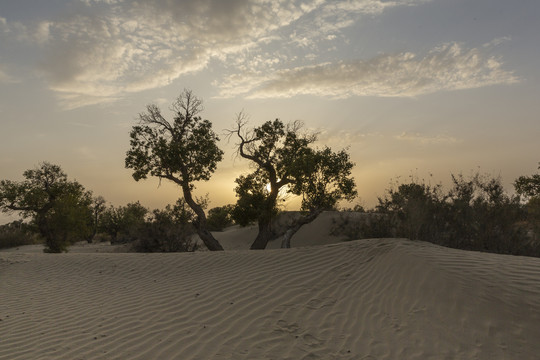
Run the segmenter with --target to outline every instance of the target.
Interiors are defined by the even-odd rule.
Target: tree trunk
[[[294,235],[303,226],[315,220],[322,212],[322,210],[314,210],[307,215],[300,218],[294,222],[284,234],[282,239],[281,248],[291,248],[291,239]]]
[[[224,250],[222,246],[207,229],[206,224],[206,216],[201,206],[195,202],[192,196],[190,188],[187,184],[182,184],[183,191],[186,202],[197,215],[197,219],[195,225],[196,230],[199,236],[207,248],[211,251],[220,251]]]
[[[257,236],[250,248],[252,250],[263,250],[266,248],[268,241],[272,239],[273,235],[271,227],[271,220],[261,219],[259,221],[259,231]]]
[[[300,229],[302,225],[298,225],[291,228],[289,228],[285,233],[283,236],[282,242],[281,244],[281,248],[290,248],[291,246],[291,239],[294,234]]]

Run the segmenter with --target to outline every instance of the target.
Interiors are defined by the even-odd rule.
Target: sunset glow
[[[137,201],[153,209],[175,202],[181,193],[175,185],[153,179],[137,183],[123,164],[129,144],[129,131],[149,102],[159,105],[167,117],[172,115],[167,109],[182,90],[188,88],[205,101],[203,117],[212,121],[226,155],[210,182],[197,184],[198,195],[209,194],[212,207],[234,202],[234,179],[248,169],[249,164],[236,156],[234,141],[223,136],[241,110],[248,114],[252,126],[277,118],[287,121],[302,120],[306,129],[319,133],[318,146],[327,145],[334,149],[348,148],[356,167],[354,171],[361,203],[372,207],[392,179],[416,176],[433,182],[448,181],[451,173],[481,171],[501,176],[508,189],[518,176],[534,173],[540,160],[538,143],[540,103],[540,36],[540,1],[469,0],[457,1],[433,0],[331,0],[230,0],[57,0],[51,1],[7,0],[0,2],[0,179],[21,180],[23,171],[45,161],[60,165],[68,175],[114,205]],[[10,220],[4,215],[0,215],[0,224]],[[287,200],[293,208],[299,201]]]

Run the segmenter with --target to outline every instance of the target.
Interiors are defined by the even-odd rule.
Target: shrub
[[[32,230],[30,226],[26,224],[21,221],[15,221],[10,223],[0,226],[0,248],[10,248],[27,245],[31,245],[40,242],[39,236],[34,232]]]
[[[169,205],[163,210],[153,210],[153,217],[140,228],[133,242],[133,247],[136,252],[187,252],[197,250],[198,246],[197,242],[192,239],[196,232],[194,226],[184,218],[178,216],[177,208]]]
[[[196,231],[190,226],[182,226],[177,224],[154,222],[150,222],[145,224],[132,244],[133,248],[136,252],[191,252],[198,249],[198,243],[192,239]]]
[[[379,238],[394,237],[398,235],[395,230],[396,226],[392,225],[392,218],[384,214],[372,212],[367,213],[345,210],[345,212],[341,212],[337,218],[332,219],[332,226],[330,232],[331,235],[336,236],[343,237],[347,240],[352,240],[372,238]]]
[[[433,186],[415,181],[390,188],[384,197],[379,199],[379,203],[376,209],[377,216],[370,216],[363,218],[343,216],[335,222],[332,230],[334,235],[343,235],[350,239],[374,237],[402,237],[430,242],[445,246],[463,249],[519,255],[540,256],[540,245],[536,238],[538,231],[540,208],[540,201],[530,201],[525,208],[520,204],[519,197],[508,195],[504,190],[500,179],[477,174],[467,178],[461,175],[452,176],[452,188],[445,193],[440,185]]]
[[[233,205],[227,205],[220,207],[215,207],[209,210],[207,220],[207,226],[210,231],[223,231],[227,227],[232,225],[233,223],[232,215],[231,214],[233,209]]]

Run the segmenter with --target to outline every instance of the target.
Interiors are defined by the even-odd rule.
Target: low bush
[[[194,226],[192,225],[193,215],[184,212],[184,207],[177,205],[172,207],[169,205],[163,210],[154,210],[152,217],[142,224],[139,224],[137,233],[131,234],[134,238],[132,242],[133,249],[138,252],[188,252],[198,250],[198,243],[193,240],[195,232]]]
[[[16,221],[0,226],[0,248],[10,248],[27,245],[30,245],[42,242],[38,235],[26,224],[21,221]]]
[[[524,207],[518,196],[510,196],[504,190],[500,179],[477,174],[468,178],[461,175],[452,176],[452,188],[447,192],[443,192],[441,185],[431,186],[417,181],[392,187],[379,202],[373,213],[361,220],[342,216],[333,226],[333,235],[342,235],[349,239],[355,239],[375,237],[400,237],[431,242],[440,245],[462,249],[528,256],[540,256],[540,243],[537,238],[538,228],[536,221],[539,207],[533,202]]]
[[[207,220],[207,224],[208,230],[213,231],[223,231],[227,227],[228,227],[234,224],[231,213],[233,209],[233,205],[224,205],[226,206],[212,208],[208,212]]]
[[[132,244],[133,249],[137,252],[190,252],[198,250],[198,243],[193,240],[195,232],[191,227],[174,224],[168,224],[153,222],[145,224]]]

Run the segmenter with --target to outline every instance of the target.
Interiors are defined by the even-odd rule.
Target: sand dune
[[[468,252],[400,239],[375,239],[298,248],[260,251],[233,250],[217,253],[206,252],[169,254],[89,253],[89,249],[56,255],[20,251],[0,253],[0,359],[539,359],[540,348],[540,259]],[[237,241],[246,242],[237,232]]]
[[[247,251],[257,228],[232,228],[216,235],[227,251],[218,253],[202,252],[183,254],[145,254],[119,253],[127,249],[103,244],[73,246],[68,254],[42,254],[40,245],[0,252],[0,359],[539,359],[540,348],[540,259],[470,252],[445,248],[431,244],[400,239],[379,239],[344,242],[329,233],[333,215],[325,212],[316,221],[299,231],[293,239],[293,249],[278,249],[279,241],[271,242],[267,251]]]

